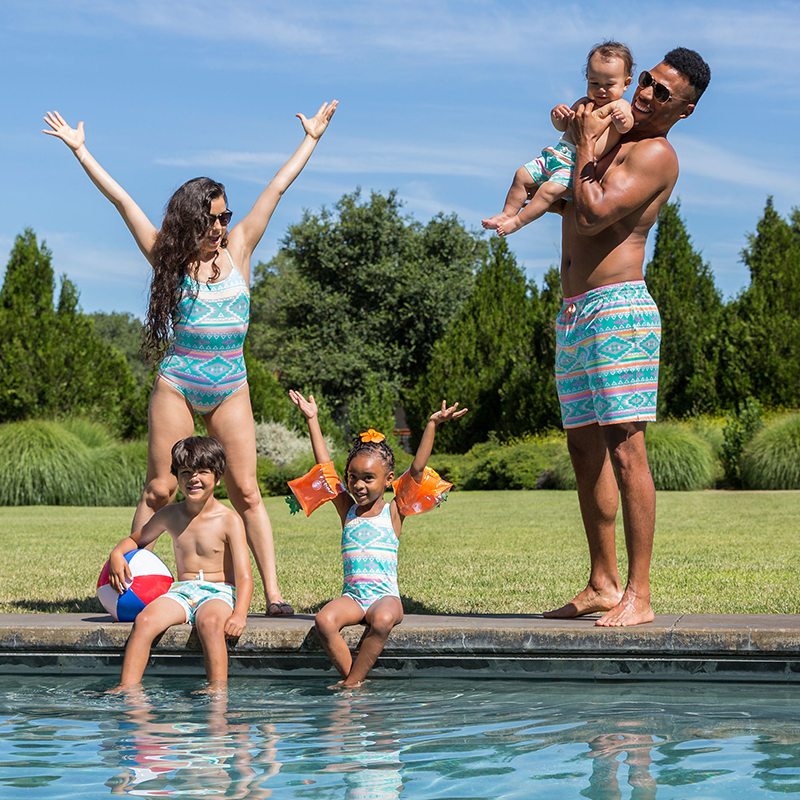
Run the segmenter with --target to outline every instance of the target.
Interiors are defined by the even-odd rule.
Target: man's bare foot
[[[597,591],[592,586],[588,586],[569,602],[560,608],[543,612],[543,617],[563,619],[574,618],[598,612],[606,612],[617,606],[623,596],[619,590]]]
[[[518,230],[523,227],[523,223],[519,216],[520,215],[514,215],[503,220],[496,226],[497,234],[502,237],[510,234]]]
[[[620,601],[595,623],[598,626],[609,627],[630,626],[652,622],[654,618],[654,613],[651,607],[649,594],[645,595],[639,595],[629,586],[625,591]]]
[[[482,227],[488,230],[497,230],[498,226],[509,218],[509,215],[502,212],[492,216],[481,221]]]

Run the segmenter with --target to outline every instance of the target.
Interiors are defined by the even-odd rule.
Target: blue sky
[[[95,190],[61,142],[40,134],[42,113],[55,107],[72,123],[85,119],[89,149],[157,224],[170,193],[186,179],[205,173],[226,183],[231,208],[241,218],[262,187],[302,138],[295,112],[312,113],[323,100],[338,97],[341,108],[308,167],[280,204],[255,257],[267,261],[302,210],[333,204],[344,192],[397,189],[407,211],[423,221],[439,211],[454,212],[468,225],[478,229],[481,217],[499,210],[514,169],[556,138],[547,112],[557,102],[571,102],[585,91],[582,67],[589,47],[612,36],[629,44],[640,69],[655,65],[667,50],[679,45],[697,49],[712,66],[712,84],[691,118],[677,125],[670,137],[680,157],[681,175],[675,191],[693,241],[710,265],[725,296],[735,295],[749,280],[739,256],[771,193],[783,215],[800,203],[800,159],[796,156],[800,101],[797,63],[800,52],[800,4],[793,2],[607,2],[517,3],[465,0],[461,2],[302,2],[179,0],[4,0],[0,44],[5,59],[4,110],[0,136],[5,189],[0,196],[0,252],[4,266],[15,235],[30,225],[53,251],[55,268],[78,283],[83,309],[144,312],[149,275],[147,266],[113,208]],[[532,279],[560,260],[560,220],[550,215],[511,236],[510,245]],[[545,34],[556,26],[558,36],[549,42]]]

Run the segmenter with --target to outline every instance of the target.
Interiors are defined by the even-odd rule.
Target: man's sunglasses
[[[652,87],[655,100],[662,104],[669,102],[673,97],[669,89],[664,85],[656,81],[649,71],[642,71],[639,76],[638,81],[639,87],[644,88]]]
[[[233,213],[231,210],[227,210],[219,214],[207,214],[208,228],[212,227],[217,220],[222,226],[225,227],[230,223]]]

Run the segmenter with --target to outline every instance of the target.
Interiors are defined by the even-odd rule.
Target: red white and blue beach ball
[[[131,622],[148,603],[167,592],[173,581],[173,577],[166,565],[151,551],[144,549],[136,549],[125,554],[133,580],[124,593],[120,594],[109,584],[109,562],[105,563],[97,583],[97,596],[104,608],[116,621]]]

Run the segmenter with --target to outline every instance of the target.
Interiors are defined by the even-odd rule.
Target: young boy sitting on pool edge
[[[357,437],[347,457],[344,485],[336,474],[318,421],[318,409],[312,394],[307,397],[292,389],[288,396],[306,418],[314,456],[318,464],[306,475],[288,484],[308,516],[322,503],[331,499],[339,515],[342,527],[341,550],[344,577],[342,595],[328,602],[315,616],[316,631],[323,647],[342,678],[333,688],[350,689],[359,687],[381,654],[391,631],[404,618],[397,580],[397,557],[399,539],[405,518],[436,507],[451,486],[427,465],[438,426],[467,414],[467,409],[458,409],[458,403],[448,407],[445,401],[429,418],[410,468],[398,480],[394,480],[394,455],[383,434],[370,429]],[[344,627],[363,623],[366,628],[354,659],[341,632]],[[387,504],[384,494],[392,486],[396,496]]]
[[[245,628],[253,587],[248,547],[242,520],[236,512],[216,500],[214,490],[226,468],[225,452],[218,440],[208,437],[190,437],[176,443],[172,449],[171,470],[185,499],[162,508],[139,530],[126,537],[112,550],[109,560],[109,582],[121,594],[130,583],[130,572],[123,554],[153,543],[165,531],[172,537],[178,579],[165,594],[149,603],[137,616],[126,646],[120,682],[112,691],[123,691],[140,685],[154,639],[174,624],[188,623],[195,625],[203,650],[209,691],[221,690],[227,684],[228,662],[226,638],[237,639]]]

